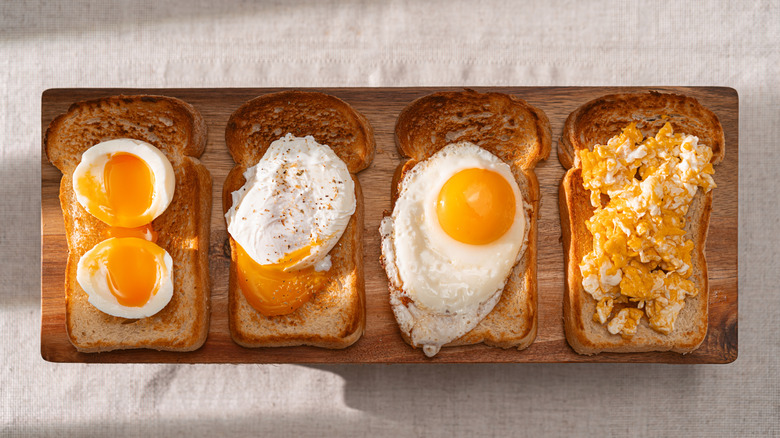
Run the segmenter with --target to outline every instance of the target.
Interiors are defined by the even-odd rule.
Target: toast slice
[[[291,314],[267,317],[256,310],[247,302],[237,283],[235,240],[230,236],[231,254],[229,289],[229,325],[232,338],[236,343],[245,347],[272,347],[306,345],[335,349],[349,347],[362,336],[365,325],[365,296],[363,270],[363,200],[361,188],[355,174],[369,165],[373,159],[375,148],[373,129],[366,119],[349,105],[336,97],[316,92],[286,91],[260,96],[244,104],[231,115],[226,130],[226,144],[236,164],[227,177],[223,189],[223,212],[227,212],[232,204],[231,193],[245,184],[244,172],[260,160],[272,142],[291,132],[296,137],[313,136],[318,143],[329,146],[346,163],[355,184],[356,209],[339,241],[330,252],[332,264],[327,287]]]
[[[199,348],[205,341],[208,333],[210,309],[210,288],[208,266],[208,255],[211,203],[211,175],[198,159],[204,150],[206,142],[206,125],[200,113],[190,104],[174,98],[159,96],[137,95],[109,97],[76,103],[50,123],[44,138],[45,152],[50,162],[63,173],[59,197],[64,218],[68,251],[65,288],[66,302],[66,327],[71,342],[80,352],[96,352],[124,349],[144,348],[173,351],[190,351]],[[72,175],[81,158],[81,154],[95,144],[115,138],[130,138],[142,140],[160,149],[172,164],[175,176],[175,190],[171,205],[151,223],[158,234],[158,244],[172,256],[174,293],[167,306],[154,316],[138,319],[128,319],[107,315],[91,305],[86,294],[76,280],[77,263],[83,254],[105,238],[109,226],[90,214],[77,202],[72,185]]]
[[[537,228],[540,193],[534,169],[538,161],[548,158],[551,146],[550,126],[546,115],[517,97],[499,93],[479,93],[472,90],[460,92],[439,92],[417,99],[404,109],[397,120],[395,131],[397,150],[407,160],[399,165],[394,175],[391,196],[394,208],[405,175],[418,163],[428,158],[449,144],[465,141],[475,144],[490,152],[509,165],[521,191],[526,208],[525,246],[520,260],[514,265],[496,305],[472,330],[444,346],[455,346],[482,343],[495,347],[524,349],[532,343],[537,332]],[[391,305],[405,341],[414,346],[409,333],[421,311],[403,294],[402,285],[389,281]],[[395,277],[391,263],[383,249],[382,263],[390,279]]]
[[[694,297],[687,297],[671,333],[667,335],[659,333],[650,328],[646,318],[642,318],[636,334],[629,338],[610,334],[605,325],[592,321],[597,302],[584,290],[579,265],[585,255],[592,250],[592,237],[586,227],[586,222],[595,211],[590,202],[590,193],[583,185],[581,164],[577,151],[585,149],[593,150],[595,144],[604,144],[629,124],[635,122],[645,137],[655,135],[666,122],[670,122],[675,132],[697,136],[700,144],[710,146],[713,151],[712,164],[718,164],[725,154],[725,142],[722,128],[717,116],[692,97],[654,92],[608,95],[588,102],[569,115],[565,124],[558,151],[559,160],[568,170],[562,181],[559,192],[559,204],[565,256],[566,288],[564,296],[564,323],[567,340],[576,352],[589,355],[601,352],[628,352],[669,351],[687,353],[697,349],[706,336],[708,321],[708,284],[707,265],[704,252],[712,203],[712,190],[706,194],[699,190],[693,199],[686,217],[686,236],[694,242],[691,279],[700,292]]]

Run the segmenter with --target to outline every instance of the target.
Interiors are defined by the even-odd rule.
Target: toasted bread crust
[[[675,131],[697,136],[702,144],[711,146],[713,153],[712,164],[720,163],[725,153],[725,139],[721,125],[716,115],[692,97],[651,91],[646,93],[629,93],[608,95],[585,103],[567,117],[558,150],[559,161],[567,169],[574,167],[578,163],[577,150],[590,149],[597,144],[604,144],[631,122],[635,122],[644,135],[654,135],[666,122],[670,122]]]
[[[420,161],[425,160],[448,144],[467,141],[486,149],[514,168],[533,169],[539,160],[548,158],[551,147],[551,133],[547,116],[541,111],[518,97],[501,93],[480,93],[468,89],[462,92],[441,92],[428,95],[414,101],[401,112],[395,127],[396,147],[402,156]]]
[[[712,163],[720,162],[725,152],[725,144],[722,129],[716,116],[691,97],[650,92],[607,96],[587,103],[571,114],[566,121],[558,152],[559,159],[564,166],[572,166],[562,180],[559,191],[559,205],[565,260],[566,290],[564,296],[564,324],[567,341],[577,353],[590,355],[602,352],[629,352],[668,351],[687,353],[697,349],[706,336],[708,321],[708,286],[707,265],[704,252],[712,204],[713,193],[697,192],[687,213],[685,231],[694,243],[691,279],[699,290],[697,297],[688,297],[671,334],[665,335],[652,330],[645,319],[641,321],[636,334],[629,338],[610,334],[605,326],[593,321],[596,302],[583,288],[579,263],[586,254],[592,250],[592,238],[585,223],[593,215],[589,192],[584,188],[577,151],[585,148],[592,149],[595,144],[603,144],[630,123],[635,121],[645,136],[655,134],[668,120],[676,131],[698,136],[702,144],[714,144]]]
[[[372,162],[375,151],[375,143],[373,129],[365,117],[345,102],[333,96],[317,92],[307,92],[291,90],[263,95],[249,101],[236,110],[229,119],[226,130],[226,143],[236,163],[248,168],[260,160],[271,143],[288,133],[298,137],[312,135],[318,143],[330,146],[334,151],[346,164],[351,174],[355,174],[364,169]]]
[[[60,188],[60,203],[62,208],[69,251],[66,268],[66,327],[71,343],[81,352],[91,352],[143,348],[172,351],[189,351],[197,349],[205,342],[209,326],[210,288],[208,268],[208,250],[211,204],[211,175],[197,159],[205,148],[206,126],[200,114],[190,105],[177,99],[159,96],[115,96],[73,104],[66,113],[57,117],[48,127],[44,140],[45,151],[51,162],[63,172]],[[82,153],[95,144],[114,138],[131,138],[143,140],[162,150],[173,166],[176,182],[174,196],[170,205],[152,224],[158,235],[157,243],[171,255],[174,263],[174,293],[170,303],[157,314],[147,318],[127,319],[104,314],[88,303],[86,294],[76,280],[77,262],[83,254],[105,238],[108,226],[87,212],[76,200],[72,185],[72,174],[79,162]]]
[[[163,96],[141,95],[133,96],[119,95],[100,99],[78,102],[71,105],[66,113],[60,115],[51,122],[44,137],[44,149],[48,160],[64,174],[71,173],[79,163],[83,152],[94,144],[116,138],[131,138],[143,140],[161,149],[170,160],[185,156],[196,158],[201,156],[205,148],[207,131],[205,122],[202,116],[192,105],[179,99]],[[102,119],[101,114],[110,114],[113,120]],[[176,142],[166,143],[164,139],[177,139]],[[80,142],[78,136],[85,137]],[[108,122],[107,126],[99,125]]]
[[[236,163],[225,181],[222,199],[223,212],[227,212],[233,203],[231,193],[245,184],[244,171],[260,160],[270,144],[289,132],[297,136],[312,135],[319,143],[331,146],[338,156],[346,163],[355,183],[356,209],[338,243],[330,252],[332,264],[327,287],[289,315],[266,317],[251,307],[238,286],[235,255],[235,241],[230,236],[231,254],[229,289],[229,321],[231,336],[237,344],[250,348],[307,345],[334,349],[345,348],[353,344],[362,336],[365,326],[365,298],[363,264],[363,199],[361,187],[354,173],[367,167],[373,158],[375,146],[372,129],[365,117],[337,98],[322,93],[287,91],[262,96],[247,102],[232,115],[226,130],[226,141]]]
[[[397,149],[407,160],[399,165],[393,178],[391,193],[393,208],[405,175],[417,164],[451,143],[469,141],[491,152],[509,165],[520,187],[527,209],[527,247],[521,259],[513,268],[498,302],[490,313],[473,329],[444,347],[483,343],[494,347],[524,349],[534,341],[537,331],[537,234],[540,193],[538,182],[533,169],[538,161],[548,157],[552,145],[549,122],[545,114],[517,97],[499,93],[478,93],[472,90],[461,92],[441,92],[422,97],[405,108],[399,117],[395,129]],[[391,282],[389,286],[391,296],[401,294],[401,290],[395,288]],[[401,332],[404,341],[413,345],[407,333]],[[410,303],[400,300],[402,306]],[[383,255],[382,264],[387,263]]]

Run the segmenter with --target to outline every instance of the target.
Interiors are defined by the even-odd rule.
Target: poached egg
[[[243,173],[247,183],[232,193],[232,205],[225,215],[229,234],[234,239],[239,285],[248,302],[257,310],[267,316],[281,315],[293,312],[326,285],[331,264],[329,253],[343,234],[356,207],[355,185],[346,165],[327,145],[320,145],[312,136],[299,137],[288,134],[271,144],[260,161]]]

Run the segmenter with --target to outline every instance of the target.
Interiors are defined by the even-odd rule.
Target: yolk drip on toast
[[[293,312],[311,299],[312,295],[322,290],[327,284],[327,272],[320,272],[311,267],[298,270],[288,270],[311,252],[311,245],[301,248],[286,255],[279,263],[270,265],[261,265],[254,261],[239,244],[235,243],[238,282],[241,290],[250,305],[265,316],[275,316],[288,314]]]
[[[158,234],[153,228],[151,223],[142,226],[133,228],[109,227],[106,231],[106,238],[113,237],[137,237],[155,243],[157,242]]]

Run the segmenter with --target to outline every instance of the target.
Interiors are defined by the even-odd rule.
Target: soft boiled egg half
[[[173,291],[172,274],[173,264],[171,256],[161,247],[149,241],[135,237],[110,238],[99,243],[80,258],[77,270],[77,280],[88,295],[88,301],[99,310],[110,315],[127,318],[142,318],[152,316],[164,308],[172,298]]]
[[[78,202],[91,214],[110,226],[128,228],[139,227],[148,224],[165,210],[171,202],[175,186],[174,172],[171,164],[159,149],[143,141],[130,139],[117,139],[100,143],[85,151],[73,175],[73,186]]]
[[[172,200],[175,186],[174,172],[170,162],[159,149],[143,141],[130,139],[117,139],[100,143],[85,151],[73,175],[73,187],[78,202],[91,214],[108,225],[107,237],[80,257],[77,268],[77,281],[87,294],[90,303],[105,314],[127,318],[142,318],[154,315],[164,308],[171,299],[173,291],[173,261],[167,251],[156,244],[157,233],[151,228],[151,222],[166,210]]]
[[[383,261],[391,284],[400,294],[391,294],[391,302],[400,327],[410,338],[413,345],[422,347],[426,355],[434,356],[443,345],[460,337],[475,327],[493,308],[498,301],[511,269],[522,256],[526,233],[525,205],[518,185],[509,166],[489,152],[471,143],[463,142],[449,145],[413,167],[404,177],[392,214],[384,218],[380,227]]]
[[[246,183],[238,190],[232,193],[232,205],[225,215],[229,234],[233,239],[239,286],[248,303],[262,314],[269,316],[289,314],[307,302],[313,294],[323,289],[326,285],[331,264],[329,252],[341,238],[356,207],[355,186],[346,164],[328,146],[319,144],[312,136],[298,137],[288,134],[272,143],[260,161],[244,173]]]

